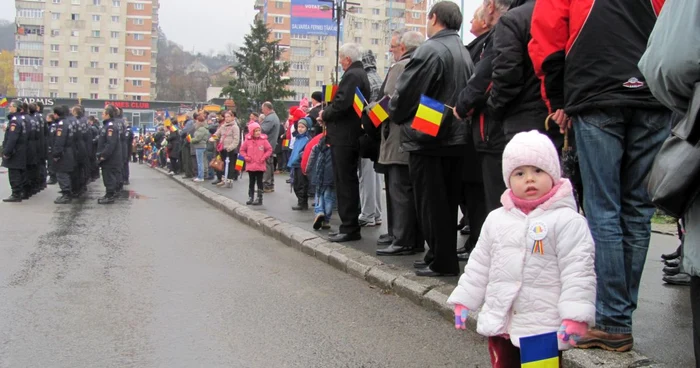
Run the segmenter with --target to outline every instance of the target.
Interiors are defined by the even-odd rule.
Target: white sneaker
[[[205,181],[203,179],[195,178],[194,177],[193,182],[201,182]]]

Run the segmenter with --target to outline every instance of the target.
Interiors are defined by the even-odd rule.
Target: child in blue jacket
[[[301,166],[302,154],[306,145],[309,141],[308,128],[310,125],[310,118],[306,117],[301,119],[297,122],[297,130],[295,134],[295,140],[291,154],[287,165],[292,173],[292,177],[293,187],[299,203],[291,209],[294,210],[308,210],[308,178],[302,173]]]
[[[330,221],[336,199],[331,151],[330,147],[326,142],[325,135],[312,149],[307,163],[306,172],[312,183],[316,189],[316,195],[315,216],[313,226],[315,230],[330,228]]]

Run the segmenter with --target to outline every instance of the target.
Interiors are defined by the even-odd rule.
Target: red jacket
[[[536,73],[542,82],[541,93],[551,112],[564,107],[567,113],[573,114],[586,109],[610,107],[630,107],[653,108],[662,106],[652,95],[637,65],[646,48],[648,39],[665,0],[536,0],[531,27],[531,39],[528,49]]]
[[[309,158],[309,157],[314,146],[316,146],[320,140],[324,135],[325,134],[319,134],[315,136],[314,136],[305,147],[304,152],[303,150],[302,157],[301,166],[303,174],[306,175],[306,169]]]

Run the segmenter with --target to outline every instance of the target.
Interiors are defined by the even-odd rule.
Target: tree
[[[244,37],[244,44],[235,54],[238,64],[234,67],[238,78],[230,80],[223,89],[222,96],[228,97],[234,100],[240,113],[247,113],[253,110],[258,110],[263,101],[272,101],[275,105],[275,109],[282,120],[286,117],[286,109],[283,100],[296,94],[287,88],[290,82],[290,78],[283,76],[289,72],[289,63],[278,61],[279,55],[278,40],[269,41],[270,31],[262,20],[257,20],[252,26],[249,34]]]
[[[0,95],[11,96],[16,96],[16,90],[14,84],[14,62],[13,53],[9,51],[4,50],[0,52]]]

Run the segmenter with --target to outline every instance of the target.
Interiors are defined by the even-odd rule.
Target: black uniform
[[[84,136],[87,132],[87,125],[83,126],[80,120],[74,116],[70,118],[71,124],[71,128],[74,129],[73,134],[73,142],[75,149],[75,170],[73,171],[71,176],[73,193],[77,196],[85,192],[87,188],[86,188],[84,176],[86,165],[87,167],[88,153]]]
[[[54,161],[52,158],[52,152],[54,143],[54,139],[56,131],[57,121],[52,121],[47,123],[48,124],[46,128],[47,132],[46,143],[46,151],[47,171],[49,178],[48,184],[57,184],[57,179],[55,169]]]
[[[126,126],[125,126],[123,118],[119,117],[113,118],[113,124],[119,137],[120,149],[120,156],[121,163],[119,166],[119,174],[117,178],[117,190],[120,191],[123,189],[124,181],[124,164],[123,160],[126,158],[128,161],[125,140],[123,136]]]
[[[132,146],[134,137],[133,132],[130,126],[124,126],[124,131],[122,135],[122,150],[123,150],[122,154],[124,159],[123,164],[122,174],[123,178],[123,184],[129,185],[129,162],[133,152],[133,148]]]
[[[23,194],[26,165],[27,137],[26,130],[26,124],[22,114],[18,113],[8,115],[8,124],[3,141],[3,153],[2,166],[8,168],[8,175],[13,197],[17,197],[21,198]]]
[[[33,115],[27,114],[23,114],[25,124],[27,140],[26,159],[26,167],[24,185],[24,193],[27,197],[37,193],[39,190],[37,183],[39,175],[39,167],[38,169],[40,151],[39,124],[36,120]]]
[[[72,192],[71,173],[75,170],[76,165],[74,140],[76,125],[71,123],[70,118],[63,118],[54,124],[52,143],[51,156],[53,163],[53,170],[55,171],[60,189],[60,193],[64,196],[70,196]]]
[[[99,128],[93,124],[94,125],[89,125],[89,134],[91,138],[92,156],[90,156],[90,175],[92,180],[96,180],[100,178],[99,169],[99,163],[96,157],[100,132]]]
[[[105,121],[98,138],[97,157],[99,164],[102,169],[103,182],[106,189],[106,197],[110,198],[114,197],[118,188],[118,177],[120,173],[120,168],[123,166],[121,145],[119,137],[119,132],[114,121],[110,119]]]
[[[33,116],[38,124],[38,136],[39,140],[38,157],[38,177],[36,183],[39,188],[46,188],[47,170],[46,164],[47,156],[47,140],[48,130],[42,114],[43,113],[37,112]]]

